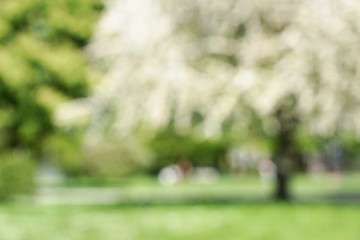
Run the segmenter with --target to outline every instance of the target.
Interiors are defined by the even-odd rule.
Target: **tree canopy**
[[[56,131],[53,114],[54,110],[59,104],[75,98],[87,96],[89,88],[89,77],[86,57],[82,49],[88,42],[92,34],[95,23],[103,6],[99,0],[62,0],[56,1],[34,0],[21,1],[2,0],[0,11],[0,151],[6,151],[17,147],[29,149],[34,155],[42,153],[45,139]]]
[[[105,76],[91,97],[84,101],[71,104],[62,109],[64,119],[70,119],[67,109],[84,109],[91,117],[88,130],[88,139],[97,142],[105,135],[120,137],[147,126],[156,129],[172,124],[177,130],[186,131],[190,129],[205,137],[220,136],[227,130],[239,136],[249,136],[258,135],[272,138],[272,155],[277,167],[277,198],[284,199],[288,198],[286,187],[291,165],[298,156],[297,141],[304,136],[317,136],[328,138],[344,133],[356,138],[360,135],[359,83],[360,66],[356,58],[360,53],[359,37],[360,29],[360,14],[358,4],[355,0],[333,1],[307,0],[303,1],[287,0],[256,1],[250,0],[228,0],[224,1],[196,0],[176,0],[172,1],[154,0],[120,0],[112,2],[101,19],[89,48],[93,62],[105,72]]]
[[[281,119],[296,119],[296,124],[304,134],[314,134],[327,137],[334,135],[338,131],[345,131],[359,135],[360,127],[357,120],[360,116],[358,105],[359,99],[359,65],[357,60],[360,23],[356,1],[349,0],[341,2],[274,0],[265,2],[244,0],[240,1],[229,0],[216,3],[208,0],[167,2],[159,0],[129,1],[122,0],[113,2],[103,15],[89,49],[96,64],[105,70],[106,75],[89,101],[80,103],[94,115],[89,132],[94,135],[102,135],[106,128],[112,133],[123,134],[137,128],[139,123],[151,124],[155,128],[165,126],[172,120],[178,129],[187,129],[195,125],[195,130],[206,137],[220,135],[228,125],[232,129],[246,129],[255,122],[254,116],[260,120],[260,125],[266,134],[276,136],[281,130]],[[278,114],[287,107],[286,114]]]

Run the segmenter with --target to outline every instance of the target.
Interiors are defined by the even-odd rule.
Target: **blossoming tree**
[[[203,120],[194,130],[206,137],[222,135],[224,122],[232,124],[233,129],[246,129],[253,124],[254,116],[260,119],[262,131],[274,137],[273,159],[278,168],[276,198],[288,199],[287,181],[294,155],[295,144],[294,139],[299,132],[311,135],[331,136],[340,130],[360,134],[360,111],[358,107],[360,87],[359,81],[360,67],[356,57],[360,55],[360,9],[356,0],[334,1],[307,0],[303,1],[287,0],[256,1],[248,0],[229,0],[221,1],[199,0],[166,1],[160,0],[118,0],[111,3],[99,24],[88,50],[95,64],[105,69],[105,77],[97,86],[92,97],[80,103],[73,103],[73,108],[80,104],[91,113],[92,119],[89,129],[89,137],[101,136],[106,128],[117,134],[128,134],[142,121],[156,128],[167,126],[171,118],[178,130],[191,129],[193,112],[199,113]]]

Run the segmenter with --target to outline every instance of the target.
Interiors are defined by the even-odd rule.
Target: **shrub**
[[[84,155],[86,172],[91,176],[117,178],[127,176],[131,174],[145,171],[151,165],[152,159],[151,153],[142,144],[137,141],[132,139],[133,140],[115,141],[105,141],[101,143],[89,150]]]
[[[162,168],[172,164],[176,164],[181,159],[187,159],[195,166],[210,166],[221,169],[224,168],[224,164],[226,153],[230,145],[229,141],[225,138],[215,139],[202,139],[192,135],[182,135],[172,130],[166,129],[166,130],[159,132],[149,144],[149,147],[154,151],[156,162],[153,164],[152,171],[157,172]]]
[[[44,147],[46,156],[51,161],[63,171],[68,176],[74,177],[75,176],[80,176],[84,174],[84,162],[82,156],[82,150],[81,133],[72,134],[65,132],[60,132],[55,134],[48,138],[45,146]]]
[[[13,154],[5,154],[3,158],[0,163],[0,199],[11,199],[18,195],[29,194],[33,192],[35,186],[34,181],[35,166],[33,162],[30,157],[23,153],[18,153],[14,152]]]

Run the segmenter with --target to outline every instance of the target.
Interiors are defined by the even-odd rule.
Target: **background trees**
[[[45,138],[55,130],[53,120],[52,112],[58,104],[73,98],[84,97],[88,92],[89,78],[86,67],[87,61],[81,49],[87,44],[92,32],[93,26],[103,5],[98,1],[62,1],[50,2],[39,0],[25,1],[10,1],[4,0],[0,12],[0,40],[1,44],[0,51],[0,74],[1,134],[0,149],[3,151],[17,147],[29,148],[35,155],[42,151],[41,147]]]
[[[359,99],[359,65],[355,57],[359,54],[359,19],[355,1],[336,2],[275,0],[266,2],[250,1],[231,1],[214,2],[205,0],[164,2],[159,0],[129,1],[116,1],[105,13],[89,48],[95,63],[104,68],[107,74],[90,99],[82,103],[94,116],[89,128],[89,139],[101,139],[105,130],[113,136],[124,136],[133,130],[146,127],[161,128],[173,122],[176,129],[184,132],[190,129],[205,137],[220,136],[226,129],[239,136],[259,134],[273,139],[272,156],[278,167],[278,198],[287,198],[286,180],[295,156],[302,151],[299,139],[315,135],[324,139],[342,135],[358,136],[360,128],[357,120],[360,112],[357,106]]]
[[[81,0],[71,1],[67,0],[55,1],[34,0],[20,1],[5,0],[1,2],[0,15],[0,148],[1,160],[13,158],[34,158],[39,159],[44,158],[45,149],[49,147],[50,136],[57,134],[59,139],[64,133],[55,126],[53,112],[59,104],[74,98],[85,97],[89,91],[89,83],[91,78],[87,66],[87,62],[82,49],[88,42],[92,34],[93,27],[103,6],[99,0]],[[19,168],[28,164],[14,159],[12,163],[0,165],[12,166],[18,162]],[[72,136],[66,133],[69,141],[73,141]],[[57,145],[52,151],[58,151],[61,146]],[[11,180],[1,179],[2,185]],[[25,179],[20,185],[25,183],[31,179]]]

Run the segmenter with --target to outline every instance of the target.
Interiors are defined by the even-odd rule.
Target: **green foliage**
[[[73,98],[86,96],[89,90],[89,77],[87,69],[87,61],[82,49],[87,43],[92,34],[93,27],[103,7],[99,0],[62,0],[56,1],[34,0],[21,1],[2,0],[0,11],[0,135],[0,152],[19,146],[27,146],[33,155],[39,156],[43,151],[43,145],[47,138],[56,131],[52,114],[57,105]]]
[[[319,152],[323,143],[323,139],[317,136],[310,135],[305,134],[306,132],[307,131],[302,131],[297,135],[295,140],[300,151],[305,154],[315,154]]]
[[[341,136],[339,136],[337,140],[339,141],[340,147],[342,147],[344,151],[346,159],[346,168],[349,169],[358,169],[360,166],[360,157],[359,153],[360,145],[360,141],[358,137],[354,134],[344,134]]]
[[[156,156],[156,161],[153,167],[153,171],[157,171],[167,165],[174,164],[179,160],[183,158],[188,160],[195,166],[212,166],[220,168],[225,167],[225,155],[231,143],[226,138],[212,140],[208,139],[206,140],[202,140],[190,135],[182,135],[170,129],[166,129],[158,133],[150,143],[150,147],[154,152]]]
[[[78,137],[60,132],[55,125],[53,115],[54,110],[59,104],[74,98],[86,96],[89,90],[89,77],[87,69],[87,61],[82,49],[87,43],[92,33],[93,26],[102,8],[100,0],[61,0],[57,1],[35,0],[2,0],[0,11],[0,153],[2,157],[0,161],[0,198],[7,198],[31,192],[34,186],[34,167],[32,161],[28,158],[39,159],[43,158],[45,152],[52,157],[69,173],[74,174],[79,171],[79,150],[74,148],[79,146]],[[27,155],[16,153],[18,148],[28,149]]]
[[[84,163],[82,155],[82,149],[81,134],[77,131],[73,131],[71,132],[58,132],[57,134],[53,134],[51,137],[47,138],[46,142],[44,146],[44,152],[47,157],[53,162],[53,164],[59,167],[69,176],[78,176],[84,174]]]
[[[124,177],[136,172],[136,173],[143,172],[151,166],[152,162],[152,155],[144,145],[133,139],[129,139],[121,141],[104,141],[88,150],[84,153],[86,174],[94,177],[115,178]]]
[[[2,160],[0,163],[0,198],[5,199],[10,199],[14,196],[24,194],[28,194],[32,192],[35,186],[34,181],[34,171],[35,169],[34,164],[27,154],[23,152],[15,152],[12,154],[9,153],[4,155]]]

